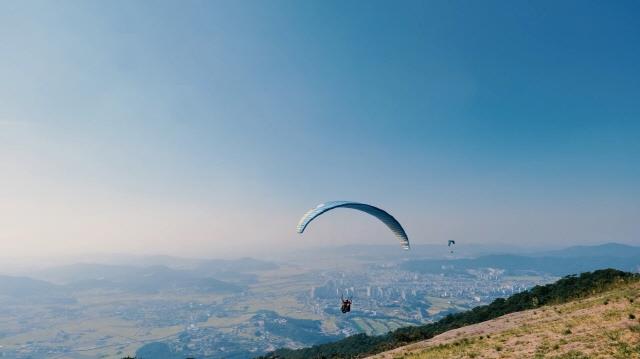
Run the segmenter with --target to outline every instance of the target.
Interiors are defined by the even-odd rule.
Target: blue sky
[[[0,182],[0,241],[10,254],[77,253],[95,250],[212,255],[238,255],[268,248],[345,243],[385,243],[391,239],[376,222],[352,213],[334,213],[301,239],[293,231],[299,216],[307,209],[325,200],[350,199],[382,205],[403,222],[414,243],[466,242],[517,243],[537,246],[615,241],[640,244],[640,39],[639,5],[633,1],[493,2],[258,1],[146,2],[15,2],[0,4],[0,159],[5,170]]]

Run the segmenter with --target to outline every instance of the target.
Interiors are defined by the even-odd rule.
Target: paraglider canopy
[[[385,211],[371,205],[349,201],[334,201],[323,203],[310,210],[302,217],[297,226],[297,233],[303,233],[308,224],[316,218],[326,212],[338,208],[346,208],[355,209],[369,214],[375,217],[385,224],[395,235],[405,250],[411,249],[410,248],[408,237],[402,226],[400,224],[395,218]]]

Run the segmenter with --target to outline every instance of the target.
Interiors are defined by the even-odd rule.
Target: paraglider
[[[400,242],[403,249],[408,250],[410,249],[409,239],[405,231],[399,222],[395,218],[385,211],[371,205],[356,202],[346,201],[333,201],[322,203],[309,211],[303,215],[298,224],[296,229],[298,233],[302,234],[311,221],[328,211],[338,208],[347,208],[359,210],[375,217],[386,225],[395,235]],[[344,299],[344,296],[341,296],[341,312],[345,314],[351,311],[352,298]]]
[[[450,253],[453,253],[453,250],[452,245],[455,245],[455,241],[453,240],[448,240],[448,246],[450,249]]]
[[[395,235],[400,242],[402,248],[406,250],[410,249],[409,239],[405,231],[399,222],[395,218],[385,211],[371,205],[356,202],[346,201],[334,201],[323,203],[310,210],[302,217],[297,226],[297,233],[303,233],[308,224],[316,218],[326,212],[338,208],[347,208],[359,210],[375,217],[385,224]]]
[[[341,300],[342,303],[341,308],[341,312],[344,314],[350,312],[350,307],[352,303],[351,297],[345,300],[343,296],[341,296]]]

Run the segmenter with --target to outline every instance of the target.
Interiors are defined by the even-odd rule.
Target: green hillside
[[[469,311],[449,315],[437,322],[420,326],[404,327],[380,336],[369,336],[365,334],[358,334],[333,343],[324,344],[298,350],[280,349],[261,358],[303,359],[308,358],[359,358],[378,353],[430,338],[450,330],[486,321],[508,314],[536,308],[547,305],[558,305],[604,292],[617,287],[640,281],[640,275],[620,271],[612,269],[605,269],[565,277],[552,284],[534,287],[527,291],[512,296],[506,299],[497,299],[489,305],[477,307]]]
[[[640,359],[640,280],[626,285],[620,285],[605,292],[565,303],[508,314],[495,319],[445,332],[430,339],[414,343],[375,355],[367,359],[476,359],[480,358],[505,359],[515,358],[584,359],[595,358]]]

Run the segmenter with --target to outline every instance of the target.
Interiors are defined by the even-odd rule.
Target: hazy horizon
[[[638,2],[546,2],[360,2],[228,1],[208,2],[3,2],[0,6],[0,156],[0,258],[77,256],[88,253],[164,254],[188,257],[228,258],[343,244],[396,244],[395,240],[383,225],[363,214],[340,209],[313,223],[302,237],[294,229],[301,215],[319,203],[334,200],[355,200],[382,206],[403,224],[413,245],[441,244],[452,238],[460,244],[507,244],[535,248],[607,243],[640,244],[640,65]]]

